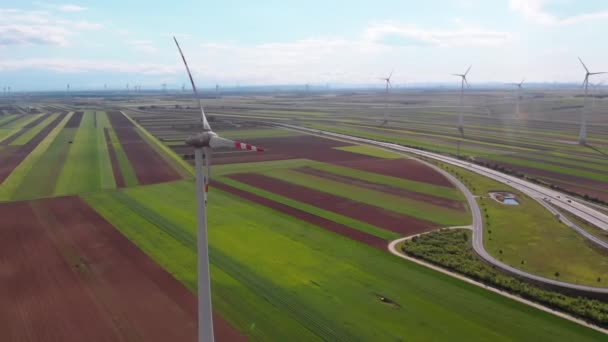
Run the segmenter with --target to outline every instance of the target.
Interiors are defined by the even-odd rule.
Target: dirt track
[[[0,302],[0,331],[5,341],[196,341],[196,298],[175,279],[161,268],[77,197],[64,197],[28,202],[13,202],[0,205]],[[221,317],[215,317],[217,341],[243,341],[244,337],[233,331]]]
[[[339,175],[308,167],[301,167],[294,170],[313,175],[347,184],[378,191],[415,200],[433,204],[439,206],[454,209],[461,210],[465,209],[464,203],[422,193],[410,191],[403,189],[394,187],[387,185],[369,182],[349,177]]]
[[[117,187],[122,188],[120,187],[125,187],[125,183],[116,154],[114,147],[111,142],[111,138],[110,137],[108,127],[104,128],[104,133],[111,162],[113,174],[116,182]]]
[[[9,154],[0,164],[0,183],[4,181],[10,174],[31,152],[59,123],[68,113],[63,113],[30,140],[27,144],[20,146]]]
[[[283,204],[230,186],[222,183],[214,182],[212,185],[213,187],[233,194],[243,199],[251,201],[279,211],[297,218],[311,223],[315,225],[354,240],[362,242],[376,248],[387,251],[387,241],[375,236],[326,219],[306,212]]]
[[[349,199],[325,193],[269,177],[252,173],[250,174],[239,174],[229,175],[230,178],[249,185],[289,198],[364,222],[371,224],[375,226],[405,235],[410,235],[431,230],[438,226],[434,223],[403,215],[396,213],[377,207],[353,201]]]
[[[140,185],[152,184],[177,180],[181,179],[180,175],[136,132],[136,127],[121,113],[117,111],[109,111],[107,114],[113,127],[134,170]]]

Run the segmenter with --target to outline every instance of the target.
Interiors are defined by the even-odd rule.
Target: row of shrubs
[[[419,258],[453,271],[460,273],[485,284],[516,294],[522,297],[542,304],[548,307],[568,313],[599,326],[608,327],[608,303],[595,299],[579,296],[568,295],[542,288],[507,274],[480,260],[473,250],[469,242],[471,231],[459,229],[445,229],[416,237],[404,243],[402,248],[403,252],[411,256]]]

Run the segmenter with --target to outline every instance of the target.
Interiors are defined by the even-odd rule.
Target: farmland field
[[[303,339],[362,340],[392,340],[402,338],[424,339],[428,338],[507,339],[529,339],[536,335],[565,339],[594,339],[595,333],[525,306],[395,258],[387,253],[339,236],[306,222],[215,189],[210,195],[214,199],[209,201],[209,230],[214,308],[240,331],[255,340],[283,340],[296,335]],[[189,214],[194,208],[192,182],[185,181],[88,195],[84,198],[97,211],[190,289],[195,289],[195,218]],[[378,296],[390,298],[394,304],[383,303]],[[503,324],[507,316],[510,324]]]
[[[386,249],[389,242],[401,237],[471,223],[471,213],[461,192],[442,174],[414,159],[393,152],[274,127],[271,122],[283,122],[395,142],[461,156],[526,173],[547,182],[598,197],[608,194],[607,161],[601,154],[607,146],[608,120],[592,114],[591,147],[574,145],[576,126],[570,110],[552,110],[578,100],[566,93],[552,94],[540,104],[528,101],[525,118],[512,118],[509,103],[482,102],[484,97],[505,101],[501,93],[473,94],[465,116],[464,138],[451,126],[457,113],[452,92],[431,93],[402,91],[389,96],[389,124],[380,128],[377,114],[385,109],[374,92],[298,95],[234,95],[204,99],[213,129],[223,137],[264,147],[265,154],[223,148],[213,150],[208,215],[214,317],[219,340],[330,340],[334,341],[457,340],[602,340],[601,333],[391,255]],[[30,340],[42,340],[27,329],[62,340],[85,340],[99,330],[107,340],[193,340],[196,325],[196,220],[191,150],[183,140],[200,129],[200,113],[183,94],[144,95],[81,98],[70,103],[53,100],[37,114],[10,114],[0,117],[0,274],[10,274],[0,297],[8,304],[0,310],[0,329],[13,337],[26,334]],[[572,282],[600,286],[608,279],[608,259],[532,200],[518,193],[521,205],[508,208],[486,197],[488,191],[505,188],[489,180],[455,169],[479,199],[486,216],[485,247],[499,260],[527,271]],[[64,313],[44,323],[41,317],[47,311]],[[65,332],[82,325],[82,331],[69,339]]]
[[[170,157],[166,151],[155,148],[150,141],[154,138],[144,138],[138,133],[141,129],[134,126],[119,112],[112,112],[110,115],[120,128],[115,129],[105,111],[79,111],[51,114],[24,115],[9,122],[1,129],[14,131],[4,141],[2,153],[3,162],[0,166],[0,201],[19,200],[83,193],[115,188],[119,186],[132,186],[188,178],[189,172],[182,165],[169,162]],[[126,126],[121,126],[121,122],[126,122]]]

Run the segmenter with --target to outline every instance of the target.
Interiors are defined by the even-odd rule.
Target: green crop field
[[[218,177],[216,181],[229,185],[238,189],[253,193],[257,195],[286,205],[312,214],[349,227],[365,232],[383,239],[387,241],[387,243],[400,237],[400,234],[380,228],[370,224],[345,216],[294,200],[271,192],[265,191],[249,185],[224,177]]]
[[[12,142],[10,145],[23,145],[27,143],[35,136],[39,133],[60,115],[58,114],[51,114],[41,122],[27,131]]]
[[[38,162],[45,154],[68,121],[71,117],[73,113],[69,113],[34,149],[12,172],[4,181],[0,186],[0,201],[6,201],[10,200],[14,197],[22,197],[26,195],[18,192],[28,174],[33,171],[36,172],[41,172],[38,169],[34,170],[34,166],[39,165]],[[38,182],[49,181],[45,176],[43,178],[35,180]],[[31,185],[22,185],[28,187]],[[26,190],[29,191],[36,191],[34,190]]]
[[[42,114],[38,114],[34,115],[23,115],[18,119],[10,122],[0,128],[0,142],[1,142],[9,138],[21,130],[25,126],[39,118]]]
[[[66,160],[70,146],[69,141],[73,140],[77,129],[73,128],[63,128],[57,135],[46,150],[35,163],[31,169],[23,178],[21,182],[14,192],[11,200],[19,200],[52,196],[55,189],[55,180],[57,179]]]
[[[139,184],[134,170],[117,136],[115,131],[111,128],[106,128],[108,129],[112,147],[115,151],[117,160],[119,165],[120,171],[123,176],[126,186],[133,186]]]
[[[388,151],[382,149],[376,148],[366,145],[355,145],[351,146],[341,147],[336,147],[335,149],[372,156],[381,158],[390,159],[399,159],[403,157],[398,154]]]
[[[236,139],[238,140],[250,138],[268,138],[292,136],[300,135],[300,133],[284,129],[238,129],[236,130],[218,130],[218,134],[225,138],[230,139]]]
[[[209,195],[215,199],[209,202],[209,236],[214,308],[240,331],[254,340],[291,340],[295,336],[304,340],[373,340],[432,339],[507,340],[511,339],[592,340],[601,338],[600,334],[500,296],[451,278],[334,234],[302,221],[222,192],[215,190]],[[191,289],[195,289],[195,250],[196,246],[193,184],[190,180],[172,183],[85,195],[85,200],[155,260]],[[392,304],[380,301],[379,296],[391,298]]]
[[[264,175],[279,179],[284,181],[341,197],[350,199],[354,201],[367,204],[373,206],[380,206],[385,209],[402,214],[436,223],[443,226],[470,224],[469,213],[450,209],[427,203],[385,193],[339,182],[290,170],[280,170],[276,169],[263,173]]]
[[[96,128],[93,111],[86,111],[83,116],[80,126],[77,131],[68,153],[67,159],[57,181],[55,192],[56,195],[79,193],[112,188],[116,186],[112,170],[104,134],[104,127],[110,127],[110,125],[105,112],[97,112]]]
[[[608,261],[604,252],[598,250],[570,228],[560,222],[548,211],[534,200],[505,185],[457,167],[447,166],[452,173],[459,175],[478,198],[484,216],[484,244],[489,253],[498,259],[514,267],[536,274],[573,283],[595,286],[603,286],[602,282],[598,283],[597,278],[608,279]],[[504,190],[516,195],[520,205],[512,206],[502,204],[490,198],[488,191]],[[557,271],[560,277],[555,277]]]

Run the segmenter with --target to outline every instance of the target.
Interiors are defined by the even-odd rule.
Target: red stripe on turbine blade
[[[264,149],[262,148],[257,148],[257,150],[256,148],[257,152],[264,152]]]
[[[207,183],[205,186],[205,192],[208,192],[209,185]]]
[[[234,144],[235,148],[240,149],[241,143],[239,141],[235,141]]]
[[[252,146],[248,144],[246,144],[246,148],[247,150],[251,150],[252,148]]]

